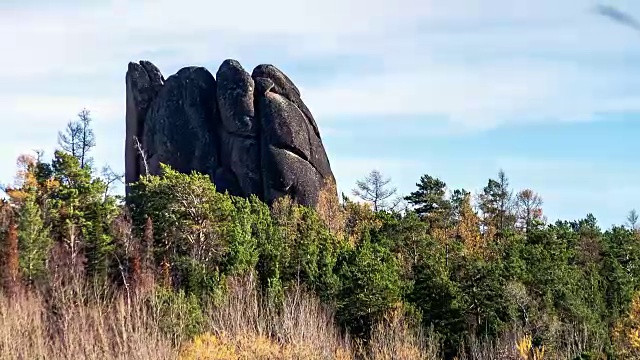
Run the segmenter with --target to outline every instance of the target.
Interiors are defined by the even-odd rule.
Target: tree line
[[[516,327],[530,335],[533,347],[546,347],[547,353],[573,348],[576,358],[629,358],[640,354],[636,339],[640,283],[640,243],[635,212],[630,213],[629,224],[601,230],[593,214],[577,220],[549,223],[542,213],[542,197],[529,188],[514,193],[502,170],[474,197],[466,189],[449,190],[444,181],[425,173],[408,196],[400,196],[379,171],[373,171],[357,184],[352,194],[365,202],[354,201],[344,194],[338,200],[335,185],[327,182],[316,209],[301,207],[285,197],[268,206],[255,197],[241,198],[218,192],[206,174],[183,174],[163,165],[161,176],[144,176],[130,187],[129,207],[109,189],[121,176],[107,170],[98,175],[90,155],[95,143],[89,111],[84,111],[59,134],[60,147],[47,162],[42,154],[19,157],[15,183],[4,188],[8,196],[0,205],[0,239],[2,243],[2,291],[8,295],[25,287],[46,291],[53,284],[79,277],[92,284],[113,286],[133,294],[155,287],[191,300],[195,315],[200,304],[224,300],[229,279],[239,276],[256,276],[263,296],[277,310],[288,287],[303,286],[336,310],[336,319],[346,332],[366,343],[374,324],[391,311],[401,312],[415,326],[436,333],[449,359],[466,350],[472,338],[494,339]],[[198,322],[199,316],[185,314],[185,321]]]

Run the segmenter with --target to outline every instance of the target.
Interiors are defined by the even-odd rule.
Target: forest
[[[162,176],[145,176],[129,186],[127,199],[113,191],[122,177],[105,167],[101,172],[90,155],[97,142],[91,126],[91,114],[85,109],[58,134],[59,146],[50,160],[42,152],[18,157],[15,180],[3,188],[6,195],[0,203],[1,278],[0,303],[0,358],[17,359],[479,359],[640,359],[640,235],[636,211],[631,211],[626,224],[602,230],[594,216],[551,223],[543,216],[543,198],[532,189],[511,189],[507,175],[501,170],[476,195],[464,189],[449,189],[444,181],[427,174],[416,180],[416,189],[406,196],[398,196],[389,179],[375,169],[355,185],[352,193],[337,195],[336,185],[327,182],[316,209],[299,206],[286,197],[269,206],[254,197],[244,199],[217,192],[208,176],[196,173],[182,174],[164,165]]]

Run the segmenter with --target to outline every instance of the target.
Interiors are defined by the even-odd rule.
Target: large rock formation
[[[164,163],[181,172],[197,171],[209,175],[219,191],[227,191],[233,195],[247,197],[254,194],[268,203],[287,194],[295,201],[305,206],[316,206],[320,192],[327,182],[335,182],[315,119],[301,99],[299,90],[285,74],[272,65],[258,65],[250,76],[236,60],[225,60],[217,71],[217,81],[204,67],[185,67],[165,80],[159,70],[151,62],[130,63],[126,76],[126,107],[125,178],[127,183],[135,182],[144,173],[159,174],[159,163]]]

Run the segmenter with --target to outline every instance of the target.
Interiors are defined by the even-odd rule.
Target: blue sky
[[[185,0],[178,2],[166,0],[56,2],[7,0],[0,2],[0,119],[3,135],[0,144],[0,182],[10,183],[14,172],[17,155],[42,147],[50,156],[56,143],[56,134],[83,106],[92,110],[98,145],[94,153],[97,163],[123,170],[124,104],[124,76],[128,62],[147,58],[158,65],[166,77],[187,65],[204,65],[214,73],[225,58],[237,58],[249,71],[258,63],[271,63],[283,69],[295,81],[318,122],[340,189],[348,193],[357,179],[375,167],[391,178],[401,193],[410,193],[421,175],[427,173],[441,178],[452,188],[463,187],[476,193],[502,168],[516,190],[529,187],[541,194],[548,220],[581,218],[591,211],[604,227],[624,222],[628,210],[640,207],[640,169],[637,155],[640,126],[640,32],[595,14],[596,1],[586,0],[336,0],[310,1],[285,0],[224,2]],[[601,0],[600,4],[611,5],[640,17],[640,3],[629,0]]]

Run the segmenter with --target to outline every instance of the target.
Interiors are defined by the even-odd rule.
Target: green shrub
[[[153,295],[151,299],[150,309],[156,312],[158,316],[159,328],[177,344],[183,341],[201,333],[204,328],[206,319],[203,311],[201,301],[193,294],[186,294],[183,290],[177,291],[159,287]]]

